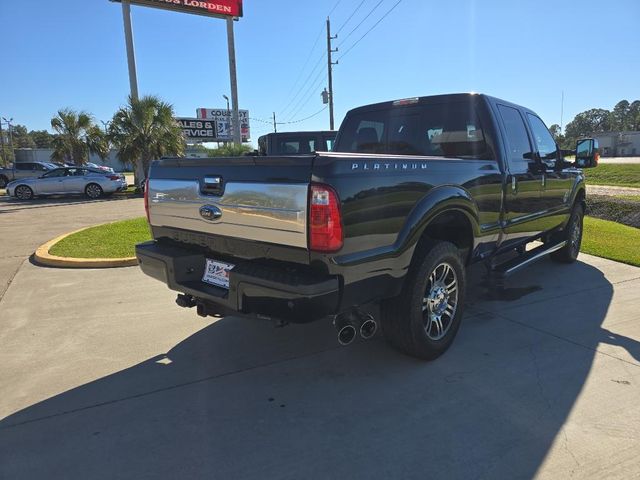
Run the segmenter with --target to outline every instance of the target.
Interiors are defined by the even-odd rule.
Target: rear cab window
[[[469,102],[444,102],[446,103],[391,107],[353,112],[347,118],[342,126],[340,135],[336,142],[333,150],[338,152],[432,156],[467,159],[493,159],[494,155],[488,146],[474,106]]]

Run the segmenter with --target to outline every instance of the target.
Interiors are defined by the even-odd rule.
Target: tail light
[[[342,221],[338,196],[334,190],[328,186],[320,184],[312,184],[309,188],[309,248],[314,251],[321,252],[334,252],[340,250],[343,245],[343,232]]]
[[[144,206],[146,215],[148,222],[149,223],[150,223],[149,204],[148,198],[149,192],[149,179],[147,178],[145,182],[144,191]]]
[[[120,176],[118,175],[109,175],[106,177],[110,180],[116,181],[114,180],[120,180]]]

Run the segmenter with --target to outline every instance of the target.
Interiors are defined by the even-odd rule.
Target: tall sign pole
[[[328,69],[328,88],[330,124],[330,130],[334,130],[334,110],[333,91],[332,68],[334,64],[332,61],[332,53],[338,51],[332,49],[331,44],[331,40],[337,38],[337,36],[333,37],[331,35],[330,24],[330,20],[328,16],[326,21],[327,33],[327,47]]]
[[[138,100],[138,90],[136,66],[135,53],[133,39],[133,34],[131,21],[130,4],[130,0],[122,0],[122,8],[124,28],[128,65],[130,88],[130,92],[131,96],[134,100]]]
[[[233,18],[229,17],[226,19],[227,25],[228,53],[229,60],[230,80],[232,103],[232,123],[234,143],[237,145],[241,145],[242,141],[238,102],[237,76],[236,69],[236,64],[235,47]]]

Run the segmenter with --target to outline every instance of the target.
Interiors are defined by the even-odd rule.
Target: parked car
[[[585,138],[577,143],[575,163],[567,161],[542,120],[532,110],[487,95],[455,94],[392,101],[357,108],[349,112],[341,125],[333,151],[308,155],[264,157],[249,163],[246,159],[168,159],[152,162],[145,202],[154,240],[137,245],[136,252],[142,271],[180,293],[176,301],[181,307],[196,307],[198,315],[245,315],[295,322],[307,322],[332,317],[341,344],[349,344],[358,332],[365,339],[376,332],[378,309],[384,335],[392,346],[418,358],[434,359],[447,350],[457,333],[465,309],[466,267],[479,261],[486,265],[492,285],[499,286],[513,273],[548,254],[557,262],[574,263],[580,251],[586,190],[583,169],[598,165],[597,141]]]
[[[6,188],[7,194],[22,200],[28,200],[36,196],[48,195],[85,194],[88,198],[96,199],[104,195],[108,195],[118,191],[127,190],[127,185],[124,175],[106,172],[85,167],[66,167],[52,170],[37,178],[27,178],[10,182]]]
[[[17,162],[6,168],[0,168],[0,188],[5,188],[9,182],[14,180],[41,176],[44,173],[52,170],[58,168],[55,164],[47,162]]]
[[[93,163],[90,162],[83,165],[94,169],[100,170],[111,173],[114,173],[114,169],[110,167],[104,165],[100,165]]]

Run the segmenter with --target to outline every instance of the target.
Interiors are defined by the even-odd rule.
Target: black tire
[[[5,188],[9,181],[7,177],[3,175],[0,175],[0,188]]]
[[[552,260],[561,263],[571,263],[575,262],[579,254],[583,231],[583,226],[584,208],[581,203],[577,203],[573,208],[570,218],[559,240],[565,240],[567,243],[563,248],[552,253],[550,256]]]
[[[29,186],[23,185],[18,185],[14,190],[14,194],[18,199],[23,200],[29,200],[33,199],[34,195],[33,191]]]
[[[85,188],[85,195],[91,199],[97,199],[103,196],[103,190],[101,186],[95,183],[89,183]]]
[[[449,348],[460,326],[464,308],[466,279],[465,268],[457,247],[449,242],[424,241],[418,246],[404,284],[403,290],[399,296],[382,302],[381,321],[384,336],[391,345],[402,352],[412,356],[427,360],[432,360],[440,356]],[[453,274],[446,273],[441,283],[437,281],[445,271],[443,265],[447,265]],[[455,292],[455,304],[452,314],[448,312]],[[444,287],[455,279],[455,288],[450,286],[450,292]],[[442,311],[442,302],[446,303],[447,309]],[[447,292],[442,299],[443,289]]]

